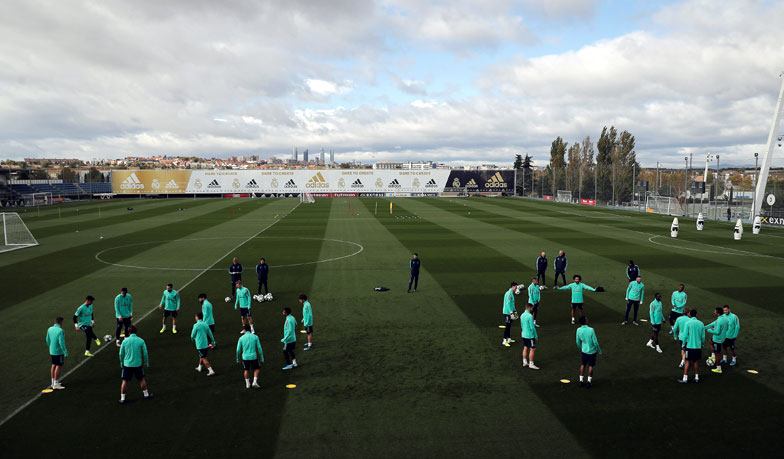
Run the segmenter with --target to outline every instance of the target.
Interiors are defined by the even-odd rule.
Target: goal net
[[[315,203],[315,199],[311,193],[303,193],[300,195],[301,201],[299,202],[304,203]]]
[[[52,198],[52,192],[38,192],[40,193],[23,194],[22,196],[23,202],[25,206],[48,205],[53,203]]]
[[[685,215],[684,210],[678,199],[671,197],[667,197],[652,195],[646,197],[646,212],[665,214],[670,215]]]
[[[559,202],[571,203],[572,201],[572,195],[571,191],[563,190],[557,190],[556,201]]]
[[[0,253],[12,250],[30,247],[38,245],[38,243],[24,223],[20,216],[15,213],[0,213],[2,228],[2,238],[0,238]]]

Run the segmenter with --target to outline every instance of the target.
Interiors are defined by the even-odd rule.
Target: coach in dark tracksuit
[[[410,261],[410,280],[408,288],[409,294],[411,291],[412,283],[414,288],[414,292],[416,292],[418,284],[418,279],[420,270],[421,262],[418,257],[418,253],[414,253],[413,257]]]
[[[256,267],[256,271],[258,280],[258,287],[257,294],[261,294],[262,285],[264,286],[265,294],[268,293],[268,285],[267,285],[269,269],[269,265],[266,263],[264,258],[261,258],[259,263]]]
[[[562,277],[564,286],[566,285],[565,272],[568,266],[568,262],[564,252],[565,251],[561,250],[555,260],[555,265],[554,263],[555,271],[555,280],[554,287],[557,287],[557,284],[559,275]]]
[[[243,270],[243,266],[239,263],[237,258],[235,257],[232,264],[229,269],[229,274],[230,272],[232,286],[231,287],[231,297],[234,298],[236,293],[236,282],[242,279],[241,274]]]
[[[546,284],[546,270],[548,265],[548,261],[546,257],[546,253],[541,251],[541,254],[536,261],[537,279],[541,286]]]
[[[639,267],[635,264],[633,260],[629,260],[629,263],[627,269],[627,277],[629,282],[636,280],[636,278],[640,276],[640,272]]]

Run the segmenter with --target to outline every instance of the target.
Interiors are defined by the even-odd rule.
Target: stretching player
[[[251,295],[248,289],[244,287],[240,279],[236,284],[236,291],[235,310],[239,307],[241,318],[241,322],[243,326],[249,324],[251,333],[255,333],[253,322],[251,315]],[[246,330],[243,328],[239,334],[244,334]]]
[[[258,336],[250,332],[250,326],[246,324],[242,326],[245,332],[239,338],[236,351],[236,360],[238,364],[242,360],[243,371],[246,387],[246,389],[253,388],[260,388],[258,381],[260,370],[259,360],[264,363],[263,353]],[[253,382],[251,385],[250,374],[253,370]]]
[[[680,283],[678,289],[672,293],[671,301],[672,307],[671,311],[669,315],[669,321],[671,329],[670,333],[673,333],[672,328],[675,322],[681,315],[685,314],[684,308],[687,302],[687,295],[685,291],[685,285]]]
[[[514,292],[518,284],[515,282],[511,282],[511,286],[505,294],[502,312],[504,317],[505,325],[504,338],[502,342],[502,346],[510,347],[511,343],[516,341],[511,339],[512,313],[515,312],[515,307]]]
[[[57,317],[54,324],[47,330],[46,341],[51,359],[51,367],[50,372],[52,389],[66,389],[59,381],[59,376],[64,363],[64,359],[68,354],[65,343],[65,335],[62,328],[63,318]]]
[[[533,304],[532,313],[535,327],[539,327],[537,320],[537,316],[538,308],[541,296],[538,284],[538,278],[533,276],[531,283],[528,288],[528,303]]]
[[[722,364],[727,364],[727,349],[731,349],[732,355],[732,360],[729,365],[732,366],[736,365],[736,348],[735,341],[739,333],[740,326],[738,316],[731,312],[729,305],[724,305],[723,309],[727,322],[728,327],[724,343],[723,344],[723,353]]]
[[[172,333],[177,334],[176,321],[181,302],[180,301],[180,297],[177,291],[173,289],[173,284],[169,283],[163,293],[159,308],[163,309],[162,326],[160,333],[164,333],[166,329],[166,318],[170,316],[172,317]]]
[[[650,320],[652,328],[652,338],[648,341],[647,346],[655,350],[659,353],[663,352],[661,348],[660,348],[658,336],[664,321],[662,310],[661,294],[657,292],[655,295],[655,299],[650,303],[649,308]]]
[[[686,350],[686,362],[684,368],[683,377],[678,382],[684,384],[688,383],[688,374],[689,368],[693,366],[694,370],[694,382],[699,384],[699,376],[698,372],[699,362],[701,358],[701,350],[704,343],[705,336],[704,325],[697,317],[697,309],[691,309],[689,313],[690,319],[685,322],[686,334],[685,346]]]
[[[580,326],[576,332],[576,344],[581,350],[581,362],[579,380],[580,387],[586,387],[590,389],[592,385],[593,370],[596,364],[597,353],[602,354],[594,329],[588,325],[588,318],[582,315],[579,319]],[[585,367],[588,366],[587,386],[584,382]]]
[[[123,336],[129,336],[128,329],[132,322],[133,307],[132,304],[132,297],[128,292],[127,288],[123,287],[120,293],[115,297],[114,304],[117,324],[116,325],[116,344],[118,348],[121,343],[121,331],[124,325],[125,331]]]
[[[705,327],[706,331],[712,333],[712,344],[711,342],[712,353],[710,359],[711,360],[716,363],[716,368],[712,369],[712,372],[722,374],[721,361],[716,362],[722,354],[722,349],[726,336],[728,325],[726,316],[724,314],[723,308],[717,307],[715,311],[716,320]]]
[[[580,275],[573,275],[573,283],[558,288],[558,290],[571,290],[572,294],[571,297],[571,324],[575,324],[575,320],[574,316],[575,310],[579,309],[580,317],[583,317],[583,290],[596,291],[594,288],[582,283]]]
[[[527,367],[533,370],[538,370],[539,368],[534,363],[534,357],[536,346],[536,341],[538,338],[538,334],[535,327],[532,313],[533,305],[529,303],[527,303],[525,312],[520,316],[523,342],[523,349],[522,353],[523,363],[523,367]]]
[[[85,333],[86,343],[86,349],[84,355],[90,357],[95,356],[90,351],[91,344],[94,339],[96,345],[100,346],[101,342],[94,333],[93,328],[95,323],[93,313],[93,304],[94,298],[88,295],[86,298],[84,303],[78,307],[73,317],[74,327],[81,330]]]
[[[674,339],[679,342],[679,346],[681,350],[681,361],[678,368],[684,368],[686,357],[686,340],[687,332],[686,325],[690,318],[690,308],[684,307],[683,314],[678,317],[671,331],[674,335]]]
[[[208,371],[208,376],[213,376],[215,373],[207,358],[209,347],[214,342],[214,338],[208,325],[203,321],[204,317],[202,311],[195,314],[195,324],[192,330],[191,339],[195,344],[199,357],[199,363],[195,370],[201,373],[203,365]]]
[[[629,313],[632,307],[634,308],[634,312],[633,325],[639,325],[637,318],[639,306],[643,300],[644,294],[644,283],[643,285],[640,275],[635,280],[629,283],[626,293],[626,303],[627,301],[625,317],[621,325],[627,325]]]

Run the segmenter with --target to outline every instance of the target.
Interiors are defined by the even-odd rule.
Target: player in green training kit
[[[674,339],[678,342],[681,352],[681,360],[678,368],[684,368],[686,357],[686,339],[687,333],[686,326],[687,322],[691,319],[690,314],[690,307],[684,307],[683,314],[677,318],[671,331],[674,335]]]
[[[573,275],[573,283],[558,288],[558,290],[571,290],[571,324],[575,324],[575,318],[574,316],[575,310],[579,310],[580,317],[583,317],[583,304],[584,300],[582,291],[587,290],[595,292],[594,288],[582,283],[580,275]]]
[[[523,367],[527,367],[533,370],[538,370],[539,368],[534,363],[534,357],[538,335],[534,322],[532,311],[534,306],[530,303],[527,303],[525,312],[520,316],[521,322],[523,345],[522,357],[523,359]]]
[[[64,358],[68,356],[65,341],[64,332],[62,328],[63,318],[57,317],[54,324],[47,330],[46,341],[51,359],[51,367],[50,372],[52,389],[66,389],[59,381],[59,376],[64,362]]]
[[[533,304],[532,312],[534,324],[535,327],[538,328],[537,317],[538,308],[541,296],[541,293],[538,284],[538,277],[533,277],[529,286],[527,290],[528,294],[528,303]]]
[[[289,370],[298,367],[295,354],[296,336],[296,328],[297,322],[291,313],[291,308],[283,308],[283,314],[285,318],[284,323],[284,328],[283,337],[281,341],[283,344],[283,352],[287,365],[283,367],[283,370]]]
[[[176,323],[177,316],[181,304],[180,297],[177,291],[173,289],[173,284],[169,283],[163,293],[159,308],[163,309],[162,326],[160,333],[164,333],[166,329],[166,318],[170,316],[172,317],[172,333],[177,334]]]
[[[115,297],[114,304],[117,324],[116,325],[116,345],[119,347],[121,343],[121,331],[124,325],[125,331],[124,336],[129,336],[128,329],[132,322],[133,307],[132,304],[132,297],[128,292],[127,288],[123,287],[120,293]]]
[[[626,325],[628,322],[629,311],[634,307],[633,325],[639,325],[637,318],[639,306],[643,300],[644,294],[644,283],[643,285],[640,275],[635,280],[629,283],[626,293],[626,307],[625,318],[621,325]]]
[[[602,354],[594,329],[588,325],[588,318],[582,315],[579,319],[580,326],[576,332],[576,343],[581,352],[581,362],[579,380],[580,387],[586,387],[590,389],[592,385],[593,370],[596,364],[597,353]],[[587,384],[584,381],[585,369],[587,365],[588,369]]]
[[[207,299],[206,293],[200,293],[197,300],[201,303],[203,318],[204,323],[208,325],[209,328],[212,333],[213,337],[212,343],[210,343],[208,347],[213,348],[217,346],[214,336],[215,330],[213,311],[213,306]]]
[[[727,320],[727,331],[723,345],[723,353],[722,364],[727,364],[727,349],[731,349],[732,353],[732,360],[729,365],[734,367],[737,363],[736,358],[736,350],[735,341],[738,337],[740,326],[738,316],[731,312],[729,305],[724,305],[723,310],[725,316]]]
[[[649,308],[650,320],[652,328],[652,338],[648,341],[647,346],[655,350],[659,353],[663,352],[659,344],[658,336],[664,321],[662,310],[661,294],[657,292],[655,295],[655,299],[650,303]]]
[[[94,324],[93,311],[93,306],[94,298],[88,295],[86,298],[84,303],[78,307],[73,317],[74,326],[76,330],[81,330],[85,333],[86,341],[86,349],[84,355],[90,357],[94,356],[90,351],[91,344],[94,339],[96,345],[100,346],[101,342],[94,333],[93,328]]]
[[[701,358],[701,352],[705,337],[704,325],[697,317],[697,309],[691,309],[689,313],[690,319],[685,322],[686,333],[684,345],[686,352],[686,361],[683,376],[678,382],[684,384],[688,383],[688,372],[690,367],[693,366],[695,375],[694,382],[699,384],[699,376],[698,372],[699,362]]]
[[[248,288],[244,287],[241,280],[236,282],[236,291],[235,310],[239,307],[243,328],[240,333],[241,334],[245,333],[244,325],[249,325],[251,333],[255,333],[253,322],[251,315],[251,295]]]
[[[306,332],[307,336],[307,343],[304,351],[311,350],[312,346],[313,323],[312,308],[310,303],[309,303],[307,295],[303,294],[299,294],[299,301],[303,306],[303,320],[302,322]]]
[[[147,384],[143,369],[143,366],[149,367],[149,357],[145,341],[136,335],[136,327],[132,324],[129,328],[130,335],[122,342],[119,352],[119,358],[122,369],[121,397],[119,403],[124,405],[126,398],[127,386],[128,382],[134,377],[139,381],[145,400],[150,400],[153,396],[148,390]]]
[[[710,359],[711,360],[716,363],[716,368],[712,369],[712,372],[722,374],[721,361],[716,362],[722,354],[722,347],[725,340],[728,327],[727,319],[722,308],[718,306],[715,310],[716,319],[705,327],[706,331],[712,334],[712,341],[711,345],[712,353]]]
[[[669,315],[669,320],[670,326],[673,327],[676,320],[681,316],[685,314],[684,308],[687,302],[687,295],[685,291],[685,285],[680,283],[678,289],[672,293],[671,300],[672,308]],[[673,333],[671,328],[670,333]]]
[[[505,293],[502,312],[505,321],[504,338],[502,342],[502,346],[510,347],[511,343],[515,342],[511,337],[512,313],[516,312],[515,307],[514,292],[518,284],[512,281],[509,290]]]
[[[258,381],[260,370],[259,360],[264,363],[263,353],[258,336],[250,332],[250,326],[246,324],[243,328],[245,332],[239,338],[236,351],[236,360],[238,364],[242,360],[246,389],[252,388],[260,388]],[[250,379],[250,373],[252,370],[254,375],[252,386]]]
[[[208,376],[213,376],[215,373],[207,358],[209,347],[214,342],[214,338],[208,325],[203,321],[204,317],[203,312],[198,312],[195,316],[196,323],[194,324],[191,335],[191,340],[194,341],[199,357],[199,363],[195,370],[201,372],[202,370],[203,365],[208,371]]]

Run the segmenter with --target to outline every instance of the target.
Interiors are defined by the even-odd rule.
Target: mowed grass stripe
[[[166,205],[168,200],[146,199],[142,200],[136,199],[119,199],[115,200],[97,200],[72,202],[36,207],[15,209],[29,226],[38,228],[50,225],[56,225],[68,221],[91,220],[97,217],[100,209],[100,215],[127,212],[127,207],[133,207],[138,210],[143,210],[147,207]]]

